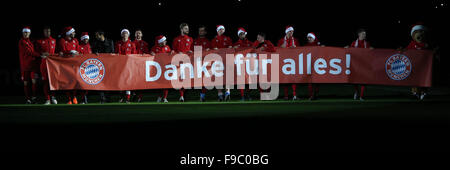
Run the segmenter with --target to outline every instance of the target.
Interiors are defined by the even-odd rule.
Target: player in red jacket
[[[81,41],[79,45],[79,50],[80,54],[91,54],[92,52],[91,47],[89,43],[89,37],[88,32],[83,32],[81,37],[80,39]]]
[[[285,36],[278,41],[277,46],[283,48],[294,48],[299,46],[299,42],[297,38],[293,37],[294,32],[294,28],[291,26],[287,26],[285,30]]]
[[[198,28],[199,33],[198,31],[199,36],[194,40],[194,46],[202,46],[203,50],[209,51],[211,48],[211,42],[207,37],[206,39],[207,30],[206,32],[206,27],[202,25]]]
[[[143,33],[141,29],[137,29],[135,32],[135,40],[132,42],[135,44],[136,48],[136,54],[148,54],[150,53],[149,48],[149,44],[145,41],[142,39],[143,35]]]
[[[80,54],[91,54],[92,52],[91,47],[89,43],[89,37],[88,32],[83,32],[81,37],[80,39],[81,41],[79,45],[79,50]],[[88,103],[87,98],[88,91],[86,90],[82,90],[81,93],[81,104],[86,104]]]
[[[233,44],[233,45],[235,49],[240,48],[246,48],[250,47],[251,48],[253,43],[246,38],[247,33],[245,29],[241,27],[237,29],[239,30],[238,31],[237,34],[239,38],[239,40]],[[245,87],[244,85],[244,89],[240,89],[241,101],[245,101],[245,90],[247,93],[247,99],[250,100],[251,100],[250,95],[249,96],[250,89],[245,89]]]
[[[165,36],[161,35],[155,38],[155,44],[151,49],[151,55],[155,56],[156,54],[161,53],[173,53],[169,46],[167,44],[167,39]],[[162,89],[162,95],[159,95],[157,101],[157,102],[161,102],[162,100],[165,104],[166,103],[168,102],[167,98],[169,89]]]
[[[136,47],[135,45],[129,38],[130,33],[128,29],[122,29],[121,34],[122,39],[121,40],[116,42],[115,48],[115,52],[122,55],[135,54],[136,54]],[[126,98],[126,103],[130,103],[131,93],[131,91],[127,90],[126,92],[125,90]],[[120,101],[118,101],[122,103],[124,100],[123,96]]]
[[[54,55],[55,53],[56,45],[56,41],[55,39],[51,37],[51,30],[48,26],[43,29],[44,38],[37,40],[35,44],[36,50],[40,55],[42,57],[40,67],[40,69],[42,77],[43,90],[46,101],[44,104],[45,105],[53,104],[57,104],[57,101],[55,97],[53,92],[50,92],[48,74],[46,61],[48,55]]]
[[[208,51],[210,50],[211,46],[211,42],[206,37],[207,31],[205,26],[201,25],[200,27],[199,25],[198,31],[199,37],[197,37],[194,41],[194,46],[202,46],[202,49]],[[206,100],[206,95],[207,89],[204,87],[202,87],[202,89],[200,93],[200,101],[203,102]]]
[[[308,84],[309,100],[316,100],[318,95],[319,89],[319,84],[314,84],[310,83]],[[311,32],[307,34],[307,44],[304,45],[306,46],[321,46],[319,41],[315,34],[312,32]]]
[[[180,29],[181,35],[177,37],[173,40],[172,47],[173,51],[177,52],[178,53],[192,54],[193,52],[193,38],[189,36],[188,37],[189,31],[189,25],[186,23],[181,23],[180,25]],[[180,102],[184,102],[184,94],[185,90],[186,89],[182,88],[178,91],[180,92],[180,96],[179,100]]]
[[[30,39],[31,29],[28,27],[24,27],[22,30],[22,37],[19,41],[18,45],[19,49],[19,55],[21,70],[21,77],[24,84],[24,92],[27,104],[31,104],[36,102],[36,84],[38,76],[38,58],[40,55],[39,53],[35,51],[34,45]],[[32,96],[30,99],[29,88],[29,84],[30,80],[32,84]]]
[[[130,33],[128,29],[124,29],[121,31],[121,35],[122,39],[121,40],[116,42],[115,47],[115,52],[122,55],[132,54],[136,54],[136,47],[135,45],[129,38]]]
[[[75,57],[79,55],[79,43],[77,39],[75,37],[75,29],[71,27],[65,27],[64,32],[64,38],[61,38],[58,43],[57,49],[59,52],[60,56],[67,57]],[[71,90],[73,91],[67,91],[66,94],[68,98],[68,103],[66,104],[78,104],[78,102],[76,96],[76,90]]]
[[[266,38],[266,34],[262,32],[259,32],[257,35],[257,40],[253,43],[252,47],[256,50],[254,51],[267,52],[276,52],[275,47],[270,41],[265,39]],[[266,91],[260,88],[262,87],[259,87],[259,89],[260,93],[264,91]]]
[[[252,47],[257,50],[267,52],[276,52],[275,47],[270,41],[265,39],[266,38],[266,34],[261,32],[257,34],[257,40],[253,43]]]
[[[136,48],[136,53],[139,54],[148,54],[150,53],[149,48],[149,44],[145,41],[142,39],[143,35],[143,33],[141,29],[137,29],[135,32],[135,40],[132,42],[135,44]],[[141,90],[136,92],[138,97],[137,102],[141,102],[143,98],[143,91]],[[137,96],[136,95],[133,91],[133,96]]]
[[[239,38],[239,40],[233,44],[234,48],[241,48],[252,47],[252,42],[248,40],[246,36],[247,34],[246,30],[244,28],[240,27],[239,29],[238,27],[238,31],[237,34]]]
[[[211,41],[211,47],[215,50],[219,49],[220,48],[232,48],[232,41],[230,37],[224,35],[225,31],[225,27],[222,25],[217,25],[216,29],[217,33],[217,35]],[[222,89],[218,89],[217,88],[218,92],[219,101],[229,100],[230,98],[230,89],[227,89],[224,95]]]
[[[299,42],[298,39],[293,36],[294,32],[294,28],[291,26],[286,26],[285,32],[285,36],[278,41],[277,46],[283,48],[294,48],[299,46]],[[284,99],[287,100],[289,99],[288,94],[288,88],[289,84],[285,85],[283,85],[284,93]],[[293,100],[295,100],[297,99],[296,94],[296,89],[297,85],[294,83],[293,83],[289,85],[291,85],[293,93]]]
[[[167,40],[165,36],[161,35],[155,38],[155,44],[151,49],[151,55],[153,55],[153,56],[159,53],[172,53],[172,51],[168,45],[167,44]]]
[[[217,35],[211,41],[211,47],[216,50],[220,48],[232,48],[232,39],[229,37],[225,35],[224,36],[225,31],[225,27],[222,25],[218,25],[216,29],[217,33]]]
[[[189,54],[193,53],[193,38],[189,36],[188,37],[189,31],[189,26],[187,23],[183,23],[181,24],[180,25],[180,29],[181,35],[175,38],[174,39],[172,43],[172,50],[173,50],[177,53],[182,53]]]
[[[366,34],[367,34],[365,29],[358,29],[357,33],[358,37],[358,39],[353,42],[352,43],[350,47],[355,48],[368,48],[373,49],[373,47],[371,47],[369,42],[366,39]],[[354,87],[355,92],[354,93],[354,100],[357,100],[358,98],[358,93],[359,95],[359,99],[360,101],[364,101],[364,99],[365,85],[360,85],[360,92],[357,83]]]

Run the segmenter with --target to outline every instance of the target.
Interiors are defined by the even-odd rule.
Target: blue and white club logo
[[[410,74],[412,69],[412,65],[410,60],[406,55],[400,54],[393,54],[386,62],[385,67],[386,73],[388,77],[394,80],[403,80],[407,78]]]
[[[103,64],[100,60],[93,58],[92,58],[84,61],[81,65],[79,71],[80,75],[84,82],[85,82],[91,85],[95,85],[101,82],[103,79],[105,75],[105,69]]]

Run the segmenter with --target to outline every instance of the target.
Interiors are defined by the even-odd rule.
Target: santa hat
[[[22,32],[31,32],[31,30],[29,26],[25,26],[22,30]]]
[[[162,35],[156,37],[156,41],[159,43],[163,43],[166,39],[166,37]]]
[[[411,36],[413,36],[413,33],[416,31],[421,30],[425,30],[426,28],[424,25],[420,24],[417,24],[413,25],[413,26],[411,30]]]
[[[246,36],[247,33],[245,29],[241,27],[239,28],[238,29],[238,33],[237,33],[239,37],[240,33],[244,33]]]
[[[79,38],[83,41],[85,39],[89,39],[89,37],[88,32],[83,32],[81,38]]]
[[[316,37],[315,34],[312,32],[311,32],[307,34],[307,37],[310,37],[314,39],[315,41]]]
[[[217,33],[220,29],[224,29],[225,31],[225,27],[222,25],[217,25],[217,30],[216,28]]]
[[[73,33],[74,32],[75,32],[74,28],[73,28],[69,26],[70,27],[65,27],[64,31],[65,35],[69,35]]]
[[[294,28],[291,26],[287,26],[285,32],[286,33],[288,33],[290,31],[294,31]]]
[[[130,31],[127,29],[122,29],[121,32],[122,35],[125,31],[126,33],[127,31],[128,35],[130,35]]]

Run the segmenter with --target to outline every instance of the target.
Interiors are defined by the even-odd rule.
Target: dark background
[[[30,26],[32,30],[32,39],[38,39],[42,36],[42,28],[49,25],[52,29],[53,38],[58,38],[65,26],[74,26],[78,39],[82,32],[89,32],[92,40],[97,29],[103,29],[108,37],[116,41],[120,38],[120,31],[124,28],[129,28],[134,40],[134,30],[140,27],[143,31],[145,40],[152,46],[157,35],[167,35],[169,46],[173,38],[179,35],[179,23],[184,22],[190,24],[190,36],[197,37],[198,25],[205,25],[208,29],[208,38],[212,39],[216,33],[215,29],[216,25],[223,24],[226,28],[225,34],[237,41],[237,27],[244,27],[247,31],[249,40],[254,41],[258,32],[265,32],[268,39],[275,44],[284,34],[285,26],[292,25],[296,29],[294,34],[304,45],[307,32],[315,32],[321,43],[327,46],[333,46],[342,47],[348,45],[357,38],[355,33],[358,28],[366,28],[369,40],[375,48],[390,48],[394,49],[407,46],[411,39],[410,34],[411,26],[418,22],[424,22],[429,28],[429,38],[432,45],[441,47],[442,58],[444,63],[448,60],[446,47],[444,43],[448,36],[449,29],[447,17],[448,11],[448,2],[443,0],[399,1],[378,0],[374,1],[276,1],[234,0],[208,1],[204,0],[188,1],[165,0],[153,1],[132,1],[20,1],[6,6],[14,10],[2,10],[2,25],[3,49],[4,57],[0,65],[1,85],[2,89],[15,88],[21,84],[19,77],[19,64],[17,43],[21,36],[21,31],[24,26]],[[21,87],[16,90],[9,90],[2,93],[5,95],[21,91]],[[447,74],[444,69],[440,74]]]
[[[420,21],[425,23],[430,29],[430,38],[433,45],[441,47],[442,64],[448,63],[448,47],[445,43],[449,34],[448,17],[448,1],[440,0],[405,1],[380,0],[374,1],[323,1],[319,0],[301,1],[258,1],[254,0],[188,1],[165,0],[157,1],[17,1],[1,6],[8,10],[1,10],[2,56],[0,67],[0,84],[2,95],[22,95],[21,81],[19,79],[19,62],[17,45],[23,26],[31,26],[33,40],[42,37],[42,28],[46,25],[52,27],[53,37],[57,38],[63,27],[73,25],[79,38],[81,32],[89,32],[92,40],[94,30],[103,29],[108,37],[114,40],[119,40],[121,29],[128,28],[134,36],[135,28],[142,28],[145,40],[153,45],[155,36],[162,34],[167,35],[170,45],[172,39],[179,34],[179,23],[184,22],[190,23],[191,37],[196,37],[198,24],[206,25],[209,31],[208,38],[214,38],[216,25],[223,24],[226,28],[225,34],[236,40],[237,27],[244,27],[248,32],[248,38],[254,42],[257,32],[266,32],[269,40],[275,43],[283,36],[286,25],[292,25],[295,29],[294,36],[304,43],[307,32],[315,32],[322,44],[341,47],[348,45],[356,39],[356,30],[361,27],[368,29],[368,39],[375,48],[393,48],[404,47],[411,41],[410,34],[411,26]],[[300,146],[307,151],[315,151],[313,146],[324,146],[320,151],[346,150],[351,145],[354,152],[362,148],[379,148],[384,151],[397,148],[387,148],[379,143],[392,141],[404,146],[405,150],[413,151],[423,149],[422,143],[433,146],[435,142],[427,140],[428,130],[418,125],[413,129],[405,129],[400,125],[389,125],[383,130],[357,127],[361,124],[352,120],[344,122],[302,119],[286,120],[264,120],[257,123],[252,119],[247,120],[222,120],[209,123],[202,120],[180,124],[176,122],[159,122],[151,124],[137,125],[130,124],[116,125],[112,128],[107,125],[73,127],[69,125],[55,126],[8,126],[8,131],[16,137],[22,134],[34,134],[32,139],[25,137],[18,137],[19,145],[12,148],[33,148],[40,150],[60,151],[68,148],[84,150],[99,148],[110,151],[125,150],[130,147],[137,148],[148,142],[156,145],[149,145],[146,151],[173,151],[162,156],[155,154],[142,154],[134,163],[165,161],[172,165],[181,152],[211,153],[218,150],[222,153],[257,153],[270,147],[269,143],[273,143],[288,151],[290,146]],[[273,161],[301,166],[312,160],[319,162],[326,154],[281,154],[271,153],[279,158]],[[124,157],[136,158],[132,154],[112,155],[83,155],[69,162],[73,165],[78,164],[71,162],[83,158],[89,159],[86,163],[101,163],[111,166],[122,163]],[[318,128],[303,136],[297,135],[294,128],[308,128],[310,124]],[[50,158],[57,161],[66,160],[66,157],[55,154]],[[373,141],[363,144],[357,136],[366,133],[365,141]],[[352,159],[332,165],[353,164]],[[257,131],[255,135],[246,136],[245,130]],[[343,155],[336,154],[325,158],[338,159]],[[299,140],[286,140],[297,136],[304,137]],[[441,73],[448,77],[448,71],[442,68]],[[383,155],[393,159],[397,159],[396,155]],[[379,163],[377,158],[369,165],[374,165]],[[26,144],[32,142],[39,141],[33,146]],[[111,160],[99,162],[103,157]],[[198,132],[191,132],[193,125]],[[330,142],[327,137],[338,139]],[[384,119],[380,124],[390,122]],[[346,128],[332,128],[344,125]],[[284,131],[292,126],[294,130]],[[249,139],[256,135],[260,137],[255,139]],[[435,133],[442,135],[444,130]],[[68,142],[74,135],[76,139]],[[326,161],[315,165],[330,163]],[[303,139],[314,142],[302,142]],[[124,166],[133,166],[133,162]],[[4,140],[10,136],[2,136]],[[64,136],[66,140],[62,140],[60,136]],[[310,158],[302,160],[303,156]],[[403,139],[401,135],[409,137]],[[33,155],[31,159],[39,157]],[[142,140],[147,137],[151,139]]]

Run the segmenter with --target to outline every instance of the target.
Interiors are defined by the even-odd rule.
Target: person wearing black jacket
[[[95,39],[96,40],[92,41],[91,46],[92,53],[99,55],[99,53],[114,53],[114,44],[113,40],[107,39],[105,36],[105,35],[104,31],[100,30],[99,30],[95,32]],[[100,91],[100,103],[102,104],[108,101],[110,101],[106,99],[108,98],[105,94],[106,92],[104,91]]]
[[[105,33],[101,30],[97,30],[95,34],[96,39],[91,43],[91,48],[93,53],[114,53],[114,44],[113,40],[108,39],[105,37]]]

